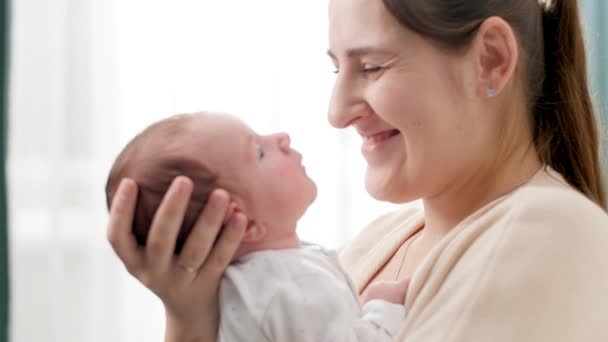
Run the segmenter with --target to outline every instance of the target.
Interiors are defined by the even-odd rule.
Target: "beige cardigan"
[[[547,167],[540,171],[525,185],[485,206],[459,224],[433,248],[414,274],[405,302],[409,317],[397,341],[417,342],[514,341],[608,341],[608,214],[568,185],[558,173]],[[402,243],[425,223],[423,213],[415,208],[385,215],[371,223],[341,254],[341,261],[352,277],[360,292],[374,275],[390,258]]]

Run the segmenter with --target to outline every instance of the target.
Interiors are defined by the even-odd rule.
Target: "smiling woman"
[[[341,253],[342,261],[362,299],[383,292],[379,287],[411,282],[404,304],[410,318],[401,326],[398,341],[421,341],[606,340],[608,329],[599,318],[608,315],[608,298],[602,295],[608,286],[608,271],[603,264],[608,257],[608,217],[600,150],[600,132],[586,76],[586,58],[578,1],[480,0],[330,0],[329,5],[329,52],[337,71],[329,108],[329,122],[338,129],[354,128],[363,139],[367,192],[378,200],[402,203],[421,198],[424,211],[405,208],[374,219]],[[218,309],[218,282],[246,229],[219,229],[226,207],[209,205],[199,219],[201,230],[220,232],[206,239],[195,239],[182,253],[202,251],[190,266],[208,281],[203,285],[170,276],[179,270],[170,254],[171,240],[158,248],[166,257],[153,257],[151,248],[136,250],[129,241],[129,219],[135,204],[136,183],[125,181],[119,190],[121,201],[113,207],[107,235],[115,251],[132,274],[162,299],[166,310],[167,341],[214,340],[223,307]],[[188,196],[169,190],[149,230],[174,233],[179,226]],[[204,292],[194,302],[186,302],[193,286]],[[186,186],[185,180],[179,178],[172,184]]]
[[[373,195],[380,199],[405,200],[423,192],[433,194],[435,187],[458,189],[457,185],[431,183],[429,179],[442,179],[455,170],[446,166],[471,158],[470,141],[482,137],[469,134],[475,125],[486,124],[495,113],[487,111],[480,122],[471,120],[475,112],[466,112],[462,119],[436,116],[438,112],[463,113],[462,99],[483,98],[484,103],[499,104],[504,93],[497,82],[472,92],[469,87],[475,80],[457,78],[459,70],[471,70],[462,55],[451,64],[433,53],[440,49],[405,31],[397,44],[385,41],[404,29],[377,7],[352,20],[352,24],[367,23],[372,14],[380,15],[383,30],[357,35],[338,24],[331,29],[341,39],[328,43],[327,1],[246,1],[228,1],[20,0],[12,2],[10,119],[9,188],[10,201],[11,325],[13,341],[101,342],[110,341],[161,341],[164,328],[162,304],[125,271],[106,242],[107,213],[102,191],[112,161],[129,138],[151,122],[173,113],[208,109],[234,112],[262,132],[279,130],[290,132],[292,146],[302,151],[307,173],[318,183],[319,196],[302,221],[302,237],[330,247],[341,247],[374,217],[397,206],[372,200],[366,193],[362,180]],[[389,216],[377,222],[387,225],[405,224],[386,240],[369,230],[361,237],[374,243],[385,242],[390,248],[376,248],[373,256],[393,261],[381,270],[374,261],[367,268],[351,267],[361,290],[372,277],[392,279],[412,274],[427,240],[420,230],[422,217]],[[608,39],[604,17],[608,16],[605,0],[584,0],[584,25],[588,34],[590,70],[597,97],[606,94],[605,73]],[[428,307],[459,311],[455,301],[435,306],[427,301],[432,295],[420,280],[412,283],[410,305],[419,297],[413,317]],[[575,272],[584,272],[574,257],[555,269],[537,268],[531,275],[558,274],[566,280],[577,280]],[[546,295],[564,298],[542,282],[518,298],[532,301]],[[543,248],[521,249],[522,244],[506,251],[525,259],[524,265],[533,265]],[[565,252],[592,250],[572,233],[568,246],[554,252],[554,256],[563,256]],[[350,130],[335,130],[325,123],[334,77],[337,82],[329,118],[338,127],[350,126]],[[511,278],[495,284],[502,295],[517,284]],[[565,302],[553,312],[572,315],[574,302]],[[395,164],[385,164],[383,158],[394,151],[404,152]],[[555,196],[533,197],[539,211]],[[418,239],[410,244],[403,228],[410,224]],[[538,322],[549,310],[532,317],[520,315],[522,322]],[[486,304],[514,301],[512,297],[493,296]],[[331,65],[324,53],[329,48],[338,73],[331,74]],[[438,296],[446,295],[462,287],[444,286]],[[476,322],[480,328],[488,327],[489,314]],[[358,2],[351,0],[341,13],[350,13]],[[393,86],[397,76],[410,80],[403,86]],[[547,215],[553,218],[571,212],[570,208]],[[455,209],[465,202],[465,196],[451,203]],[[382,114],[383,121],[371,121],[375,112]],[[400,183],[389,183],[388,178],[398,174]],[[599,296],[588,303],[589,307],[600,305]],[[524,272],[517,266],[507,277]],[[468,313],[487,312],[476,306]],[[442,75],[454,82],[440,84]],[[353,37],[360,44],[343,44]],[[358,114],[370,116],[355,123]],[[372,250],[371,246],[361,245],[360,251]],[[547,326],[558,327],[555,321],[546,321]],[[408,114],[400,119],[395,114],[399,111]],[[343,256],[354,256],[352,247]],[[484,97],[492,89],[493,99]],[[433,280],[446,274],[435,273]]]

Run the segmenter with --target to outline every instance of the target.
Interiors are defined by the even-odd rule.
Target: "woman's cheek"
[[[404,117],[409,115],[411,111],[416,105],[416,101],[411,101],[411,93],[408,85],[400,85],[399,83],[386,81],[388,82],[380,82],[370,91],[369,102],[376,114],[389,123],[395,125],[399,122],[403,121]]]

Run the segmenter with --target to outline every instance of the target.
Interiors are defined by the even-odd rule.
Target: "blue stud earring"
[[[489,97],[493,97],[495,94],[495,90],[491,88],[490,87],[487,91],[488,98]]]

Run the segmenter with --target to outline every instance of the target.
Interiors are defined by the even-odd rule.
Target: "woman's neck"
[[[520,148],[519,152],[512,153],[510,158],[502,160],[497,167],[481,167],[457,184],[436,196],[423,199],[425,214],[425,226],[421,240],[428,241],[438,241],[459,223],[479,209],[493,201],[509,193],[527,182],[539,171],[542,165],[535,150],[532,146],[531,148]]]

